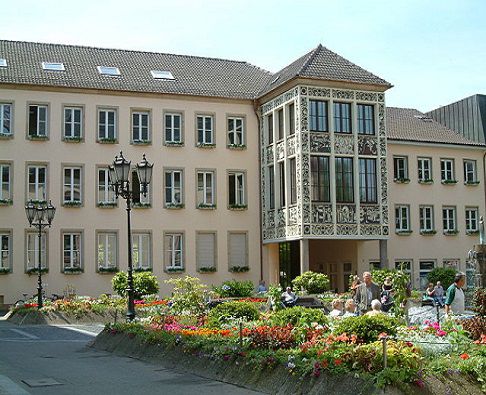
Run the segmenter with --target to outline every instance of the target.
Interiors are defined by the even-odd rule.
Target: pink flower
[[[442,337],[447,335],[447,332],[444,331],[440,329],[439,328],[436,332],[437,336]]]

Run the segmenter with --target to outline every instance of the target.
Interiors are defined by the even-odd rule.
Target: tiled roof
[[[210,58],[157,53],[66,45],[11,41],[0,40],[0,57],[7,60],[8,67],[0,67],[0,83],[30,84],[48,86],[100,89],[140,92],[167,93],[249,99],[254,98],[271,76],[269,72],[245,62]],[[114,66],[119,68],[121,73],[119,77],[100,75],[96,66]],[[150,73],[151,70],[167,70],[173,74],[176,80],[155,80]],[[43,62],[62,62],[65,67],[65,72],[47,71],[43,70],[41,64]]]
[[[273,75],[269,82],[260,94],[267,93],[291,79],[295,77],[304,77],[318,79],[338,81],[345,81],[361,83],[383,85],[389,88],[391,84],[324,47],[320,44],[319,46]]]
[[[387,136],[389,140],[438,143],[459,145],[484,146],[484,144],[475,142],[467,139],[460,134],[447,128],[426,115],[415,109],[388,107],[386,108]]]

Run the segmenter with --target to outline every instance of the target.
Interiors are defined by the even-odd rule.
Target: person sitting
[[[257,288],[257,294],[263,295],[264,294],[267,292],[268,292],[268,290],[267,288],[264,280],[261,280]]]
[[[286,308],[287,307],[291,307],[295,306],[296,300],[297,302],[297,297],[295,293],[291,291],[293,290],[292,289],[289,285],[286,289],[286,290],[282,295],[282,301]]]
[[[437,281],[435,288],[434,286],[435,293],[435,297],[438,304],[442,307],[444,307],[445,297],[444,289],[443,288],[440,281]]]
[[[439,303],[436,297],[436,292],[433,283],[428,283],[428,285],[426,289],[424,297],[425,297],[425,300],[428,300],[432,302],[435,307],[435,304]]]
[[[381,302],[377,299],[375,299],[371,301],[371,310],[366,313],[365,315],[372,316],[384,314],[383,310],[382,312],[382,307]]]
[[[356,305],[353,299],[349,299],[347,300],[346,300],[344,308],[345,310],[343,317],[348,317],[355,316],[357,315],[356,310]]]
[[[337,317],[342,315],[343,313],[343,303],[341,299],[334,299],[332,302],[332,306],[333,310],[328,314],[332,317]]]

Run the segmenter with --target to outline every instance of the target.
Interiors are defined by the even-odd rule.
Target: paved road
[[[96,351],[85,346],[102,330],[102,326],[17,326],[0,320],[0,394],[18,395],[35,394],[55,395],[66,394],[72,395],[83,394],[95,395],[162,394],[176,395],[181,394],[236,394],[258,394],[249,390],[228,384],[210,380],[194,375],[177,371],[158,365],[149,364],[132,358],[115,356],[111,353]]]

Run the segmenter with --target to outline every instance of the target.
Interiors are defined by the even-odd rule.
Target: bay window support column
[[[309,271],[309,240],[307,239],[302,239],[298,242],[300,242],[300,272],[301,274],[307,271]]]
[[[379,240],[379,244],[380,262],[380,268],[383,269],[387,267],[388,265],[387,243],[387,240]]]

